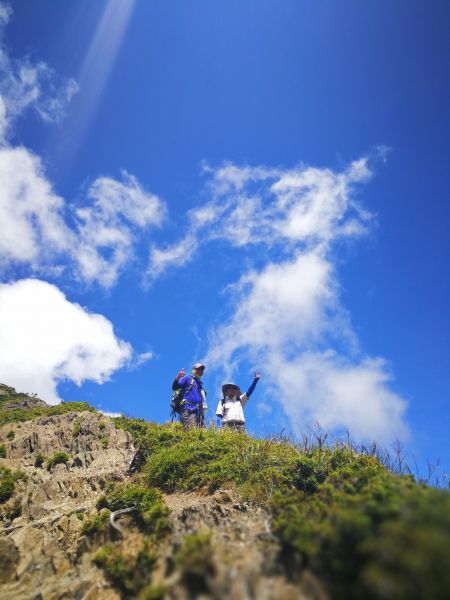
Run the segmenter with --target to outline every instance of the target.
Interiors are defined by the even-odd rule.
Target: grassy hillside
[[[398,476],[388,471],[375,456],[360,453],[347,446],[300,448],[286,440],[259,440],[229,431],[199,430],[184,432],[179,425],[158,425],[138,420],[121,418],[116,420],[116,425],[131,432],[139,446],[143,461],[141,485],[150,490],[155,489],[165,492],[192,491],[212,492],[216,489],[234,487],[242,497],[254,505],[265,505],[273,534],[279,542],[279,564],[289,579],[295,581],[305,569],[309,569],[323,581],[332,598],[447,598],[450,590],[450,497],[447,491],[416,484],[411,476]]]

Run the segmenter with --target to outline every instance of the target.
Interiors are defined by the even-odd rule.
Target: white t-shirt
[[[243,409],[248,399],[246,394],[242,394],[241,396],[236,396],[232,398],[225,398],[223,401],[221,400],[218,405],[216,411],[216,415],[222,417],[222,422],[228,422],[232,421],[241,423],[245,423],[245,419]]]

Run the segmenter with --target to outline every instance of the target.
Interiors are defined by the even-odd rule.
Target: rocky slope
[[[109,417],[91,412],[70,412],[62,415],[40,416],[31,421],[8,423],[0,427],[0,445],[4,445],[6,458],[0,459],[0,466],[22,474],[10,499],[1,505],[0,538],[0,595],[3,600],[38,599],[118,599],[129,595],[111,585],[102,569],[92,561],[99,548],[110,542],[121,551],[140,548],[145,539],[131,515],[124,514],[117,522],[120,532],[108,521],[103,531],[93,536],[83,535],[82,528],[89,516],[97,513],[96,505],[108,482],[124,483],[136,480],[136,475],[129,475],[128,467],[136,451],[130,433],[117,428]],[[152,597],[188,598],[193,597],[282,599],[301,597],[299,589],[288,583],[276,563],[277,546],[270,532],[265,511],[241,501],[233,490],[221,490],[211,495],[193,493],[164,495],[164,501],[170,512],[170,535],[160,544],[157,565],[153,567],[153,578],[164,583],[165,592],[151,591]],[[182,570],[175,569],[173,558],[186,535],[201,531],[215,531],[213,544],[208,541],[209,557],[200,559],[208,566],[200,573],[207,581],[207,590],[197,589],[199,582],[183,580]],[[14,390],[9,387],[9,397],[2,407],[2,411],[46,405],[40,400],[14,395]],[[48,470],[45,462],[37,466],[43,457],[50,458],[57,453],[69,454],[67,462],[57,464]],[[317,588],[317,597],[322,596],[318,582],[305,581],[305,586]]]
[[[111,419],[83,403],[69,403],[50,408],[41,400],[0,384],[0,597],[4,600],[47,600],[198,599],[277,600],[345,598],[392,599],[446,599],[450,593],[450,494],[416,484],[411,477],[400,477],[388,471],[373,454],[342,445],[330,448],[304,442],[301,448],[288,440],[259,440],[232,432],[198,430],[185,433],[178,424],[158,425],[134,419]]]

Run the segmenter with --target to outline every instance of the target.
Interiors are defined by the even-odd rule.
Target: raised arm
[[[250,386],[247,391],[245,395],[248,399],[249,398],[253,392],[261,376],[259,371],[256,371],[254,377],[252,384]]]

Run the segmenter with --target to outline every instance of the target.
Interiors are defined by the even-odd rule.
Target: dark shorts
[[[199,419],[197,411],[191,411],[186,409],[182,409],[181,414],[181,422],[184,428],[187,429],[194,428],[199,426]]]
[[[232,429],[242,433],[245,433],[245,423],[237,421],[230,421],[222,423],[222,426],[225,428]]]

